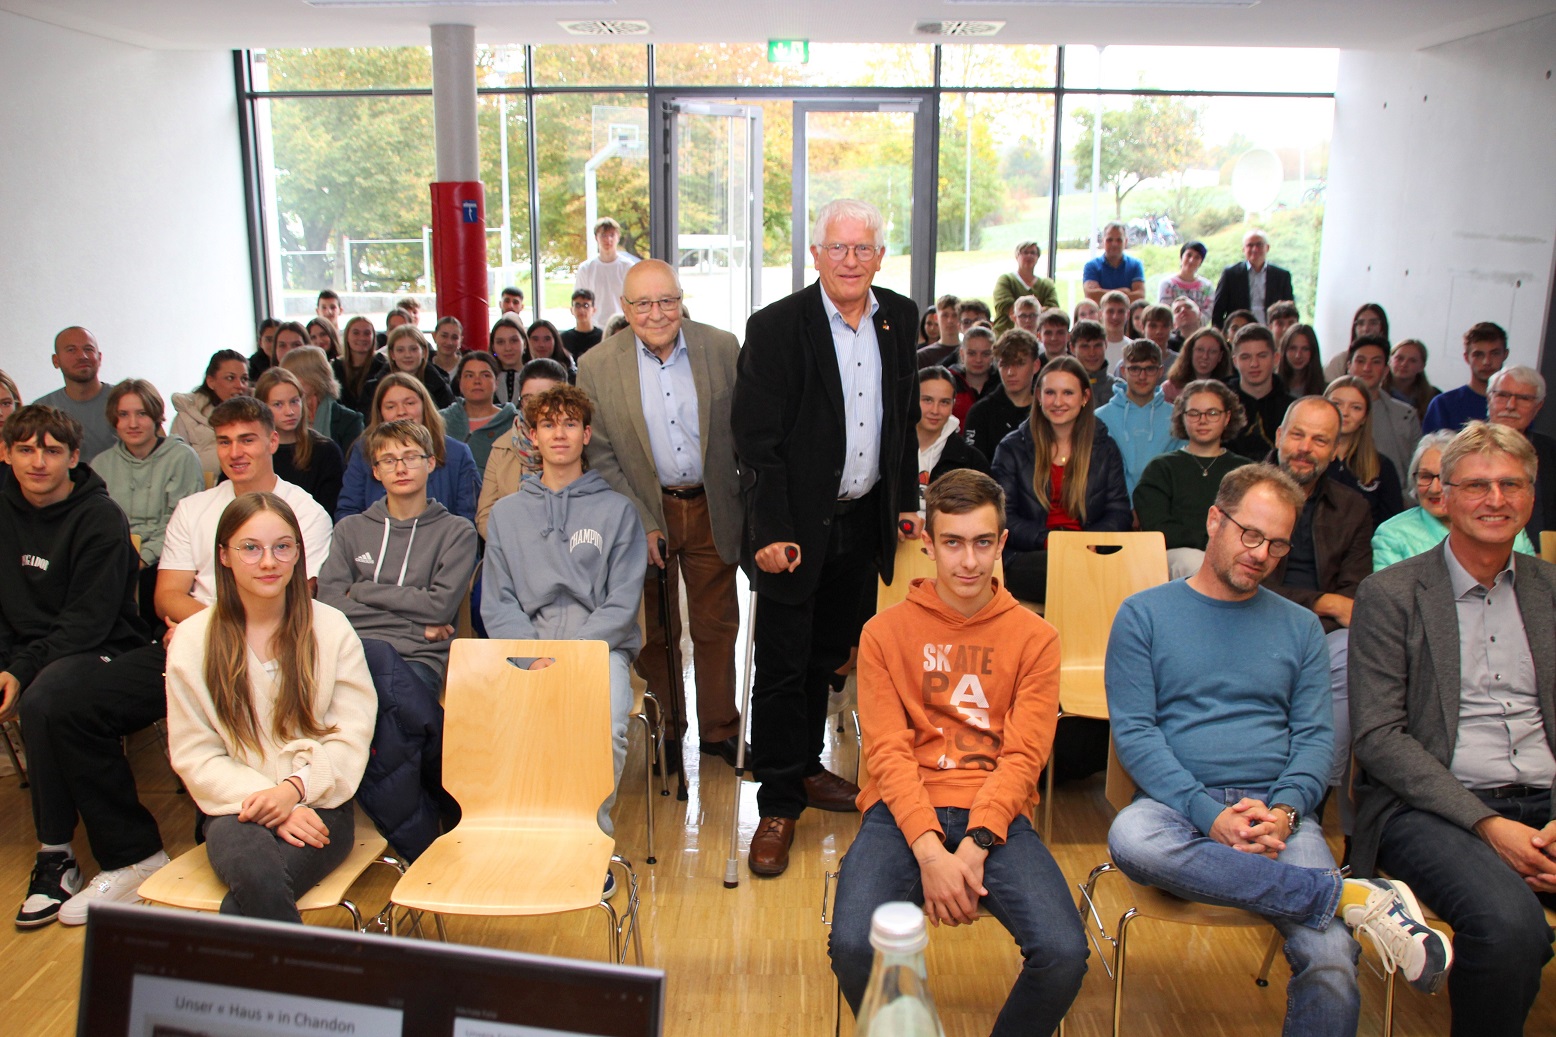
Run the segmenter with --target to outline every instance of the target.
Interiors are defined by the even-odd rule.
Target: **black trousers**
[[[22,692],[19,713],[26,748],[35,826],[40,843],[55,844],[71,842],[78,820],[85,825],[94,858],[105,871],[140,862],[163,848],[156,820],[138,799],[133,772],[122,748],[121,738],[144,728],[166,715],[165,653],[161,645],[148,645],[107,661],[93,652],[69,656],[48,664]]]
[[[759,594],[755,625],[752,734],[753,770],[759,783],[758,803],[760,815],[797,819],[807,804],[803,779],[821,772],[820,754],[823,746],[830,679],[847,660],[874,605],[880,545],[877,489],[833,520],[819,584],[811,597],[797,604],[787,604]],[[801,558],[801,565],[816,564],[817,559]]]

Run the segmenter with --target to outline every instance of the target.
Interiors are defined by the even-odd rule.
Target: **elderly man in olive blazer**
[[[628,271],[620,303],[630,326],[591,349],[579,362],[578,386],[589,394],[595,408],[587,459],[609,484],[633,502],[647,535],[650,567],[644,585],[645,643],[635,665],[659,701],[682,700],[678,579],[686,581],[695,674],[700,749],[734,764],[740,725],[735,699],[735,643],[739,622],[736,576],[743,520],[731,426],[731,407],[739,344],[730,333],[682,318],[682,293],[675,270],[661,261],[645,259]],[[669,644],[676,657],[674,674],[667,669],[666,634],[661,621],[659,579],[661,567],[667,576],[670,621]]]
[[[1453,926],[1454,967],[1448,981],[1454,1037],[1520,1035],[1539,990],[1542,966],[1552,957],[1552,935],[1541,906],[1556,906],[1556,818],[1551,787],[1556,766],[1556,566],[1511,550],[1532,506],[1536,456],[1523,437],[1511,429],[1473,422],[1443,451],[1441,466],[1450,531],[1444,544],[1379,571],[1362,582],[1353,607],[1350,647],[1350,704],[1360,803],[1351,862],[1354,874],[1369,878],[1379,867],[1407,883],[1421,901]]]

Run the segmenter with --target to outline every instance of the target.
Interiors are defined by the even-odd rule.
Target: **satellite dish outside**
[[[1256,148],[1244,153],[1236,162],[1231,173],[1231,186],[1235,202],[1248,212],[1262,212],[1274,203],[1284,179],[1283,166],[1277,154],[1267,148]]]

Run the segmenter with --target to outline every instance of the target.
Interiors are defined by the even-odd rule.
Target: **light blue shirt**
[[[1448,541],[1442,545],[1458,620],[1461,685],[1456,743],[1449,770],[1470,790],[1516,784],[1548,788],[1556,781],[1556,763],[1545,736],[1531,651],[1515,592],[1516,553],[1510,554],[1507,567],[1497,574],[1489,591],[1459,563]]]
[[[880,305],[871,291],[869,309],[856,330],[848,325],[826,292],[821,292],[833,340],[842,388],[845,424],[845,455],[838,497],[852,499],[862,497],[872,489],[880,478],[879,466],[883,412],[880,353],[873,318]]]
[[[679,487],[699,485],[703,480],[697,395],[684,335],[680,333],[667,361],[662,362],[640,339],[636,340],[641,403],[652,455],[662,486]]]

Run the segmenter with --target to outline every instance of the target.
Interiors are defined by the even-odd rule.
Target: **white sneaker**
[[[80,925],[86,923],[89,908],[93,902],[138,902],[138,889],[143,881],[170,861],[164,850],[145,860],[129,867],[103,871],[60,908],[58,918],[60,923],[67,926]]]
[[[1446,935],[1427,925],[1419,902],[1405,883],[1391,879],[1346,879],[1347,883],[1361,884],[1369,890],[1365,905],[1350,905],[1342,911],[1342,920],[1357,933],[1365,933],[1371,938],[1385,968],[1389,972],[1399,971],[1411,985],[1424,993],[1436,993],[1444,983],[1453,962],[1452,944]]]

